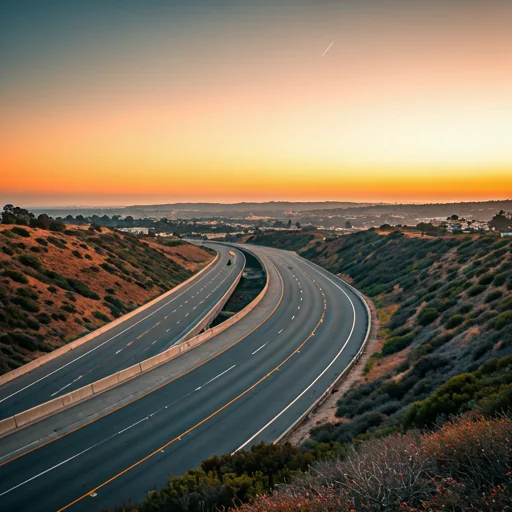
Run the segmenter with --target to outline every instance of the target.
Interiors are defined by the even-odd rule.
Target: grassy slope
[[[212,255],[200,248],[187,244],[165,247],[153,241],[143,241],[134,236],[103,228],[101,232],[76,227],[62,233],[0,224],[0,373],[4,373],[95,329],[170,289],[185,280],[212,259]]]

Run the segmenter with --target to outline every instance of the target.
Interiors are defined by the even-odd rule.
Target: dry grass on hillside
[[[160,246],[153,242],[147,243],[132,235],[104,228],[100,231],[74,227],[63,232],[58,232],[11,225],[0,225],[0,373],[4,373],[89,332],[141,305],[184,281],[214,257],[201,248],[185,243],[174,249]]]

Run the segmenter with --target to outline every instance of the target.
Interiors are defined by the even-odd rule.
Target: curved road
[[[240,251],[236,251],[236,257],[233,265],[227,265],[230,258],[229,251],[234,249],[218,244],[211,244],[220,256],[216,262],[199,276],[183,287],[158,301],[150,307],[79,347],[0,387],[0,420],[31,408],[59,396],[101,379],[151,357],[165,350],[189,333],[228,290],[245,264],[245,258]]]
[[[0,502],[5,510],[97,510],[129,500],[142,500],[147,489],[164,485],[169,474],[179,474],[197,465],[206,457],[233,451],[263,441],[274,441],[323,393],[358,352],[366,335],[369,321],[365,307],[357,294],[341,280],[292,253],[263,247],[247,246],[266,263],[270,277],[270,287],[265,299],[237,325],[227,330],[205,345],[223,337],[232,338],[232,346],[180,376],[108,414],[99,417],[80,428],[9,460],[9,455],[0,460]]]

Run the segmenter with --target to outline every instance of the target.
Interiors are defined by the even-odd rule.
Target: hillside
[[[322,442],[347,442],[371,432],[379,434],[410,426],[423,427],[432,425],[444,414],[460,412],[481,406],[485,395],[508,393],[506,377],[491,384],[479,382],[474,373],[491,359],[499,359],[512,353],[512,240],[493,236],[464,236],[440,238],[410,237],[398,231],[382,234],[369,230],[325,242],[314,239],[298,250],[299,254],[348,279],[375,302],[381,326],[377,352],[373,354],[365,370],[365,379],[349,391],[338,403],[337,415],[339,422],[320,426],[312,432],[312,439]],[[287,237],[283,242],[284,247],[295,246]],[[250,238],[250,243],[260,243],[259,238]],[[278,245],[278,235],[274,235],[273,246]]]
[[[288,232],[249,236],[249,242],[291,249],[348,279],[374,301],[380,322],[377,347],[365,369],[364,374],[338,402],[335,421],[316,426],[302,446],[257,445],[248,450],[204,460],[200,467],[179,477],[171,477],[166,487],[149,493],[143,504],[118,508],[121,512],[216,511],[243,504],[241,512],[347,511],[502,510],[512,507],[512,423],[508,416],[512,408],[512,240],[491,235],[456,236],[439,238],[410,236],[398,231],[386,234],[370,230],[330,240]]]
[[[180,241],[161,246],[154,240],[145,241],[134,236],[102,228],[93,229],[81,228],[50,230],[2,224],[0,230],[0,373],[4,373],[95,329],[154,298],[187,279],[214,257],[203,249]]]

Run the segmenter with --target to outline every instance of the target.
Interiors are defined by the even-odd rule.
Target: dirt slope
[[[9,225],[0,225],[0,373],[4,373],[93,330],[152,299],[187,279],[213,259],[213,255],[198,247],[182,242],[176,243],[174,247],[164,247],[155,242],[142,240],[132,235],[100,227],[101,231],[75,227],[59,232]]]

